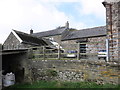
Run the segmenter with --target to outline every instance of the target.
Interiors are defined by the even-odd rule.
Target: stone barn
[[[39,46],[44,46],[50,44],[48,40],[44,40],[40,38],[38,38],[29,34],[25,33],[15,30],[13,30],[7,38],[3,44],[3,50],[9,50],[22,49],[26,49],[30,47]]]
[[[30,58],[34,58],[33,57],[31,52],[32,48],[30,50],[30,47],[41,46],[47,46],[49,43],[50,45],[49,41],[44,39],[44,40],[40,38],[38,38],[29,34],[24,33],[19,31],[13,30],[10,34],[6,40],[3,45],[2,56],[2,67],[3,75],[7,75],[6,74],[11,72],[15,74],[15,77],[16,83],[27,82],[31,82],[30,76],[31,74],[30,75],[31,64],[29,60]]]
[[[58,27],[55,29],[46,31],[33,33],[32,35],[40,38],[44,38],[50,40],[52,43],[52,41],[56,42],[66,51],[70,49],[72,50],[76,48],[76,46],[75,45],[73,46],[67,44],[76,44],[76,42],[74,39],[72,42],[72,39],[69,43],[68,41],[64,42],[62,40],[63,35],[66,30],[72,31],[76,31],[78,29],[70,28],[69,27],[69,22],[67,21],[65,25],[66,26]]]
[[[80,46],[80,53],[90,53],[88,54],[96,53],[97,55],[98,51],[102,50],[106,50],[106,26],[101,26],[99,27],[89,28],[75,31],[71,31],[67,30],[66,31],[63,35],[62,40],[64,42],[68,42],[68,44],[71,40],[76,42],[77,43],[78,43],[80,44],[79,48]],[[78,49],[77,47],[76,49]]]

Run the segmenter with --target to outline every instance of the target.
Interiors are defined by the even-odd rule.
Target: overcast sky
[[[79,30],[80,29],[93,27],[106,25],[105,24],[105,9],[101,2],[104,0],[0,0],[0,43],[3,43],[13,29],[28,33],[31,28],[32,30],[33,28],[34,32],[39,32],[54,29],[59,26],[64,26],[67,20],[68,22],[69,20],[70,26],[71,28],[75,28]]]

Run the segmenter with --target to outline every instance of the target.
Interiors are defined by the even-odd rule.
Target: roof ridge
[[[64,27],[58,27],[54,29],[43,31],[39,32],[35,32],[38,33],[49,32],[55,30],[65,28],[67,27],[62,26]],[[35,34],[34,32],[33,34]]]
[[[107,27],[105,26],[95,26],[97,27],[85,28],[86,29],[92,29],[96,28]],[[85,29],[81,29],[79,30],[83,30]]]
[[[31,35],[35,36],[40,37],[53,36],[62,34],[63,31],[66,30],[66,27],[60,27],[62,28],[57,28],[52,30],[40,32],[34,33]]]
[[[21,33],[26,35],[32,37],[40,39],[42,38],[39,38],[30,34],[23,32],[17,30],[13,30],[13,31]]]

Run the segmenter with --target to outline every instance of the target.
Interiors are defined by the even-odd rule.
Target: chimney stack
[[[33,30],[31,28],[30,33],[31,34],[33,34]]]
[[[68,28],[69,28],[69,22],[67,20],[65,27]]]

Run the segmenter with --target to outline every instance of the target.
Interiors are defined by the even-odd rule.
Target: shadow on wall
[[[24,56],[21,54],[11,54],[13,55],[9,54],[11,55],[3,55],[2,58],[2,69],[3,73],[1,74],[6,75],[7,73],[11,73],[11,71],[14,75],[15,73],[15,79],[16,83],[20,83],[24,81],[24,73],[25,71],[22,65],[21,66],[21,61],[23,61],[19,59],[22,59],[20,57]]]

